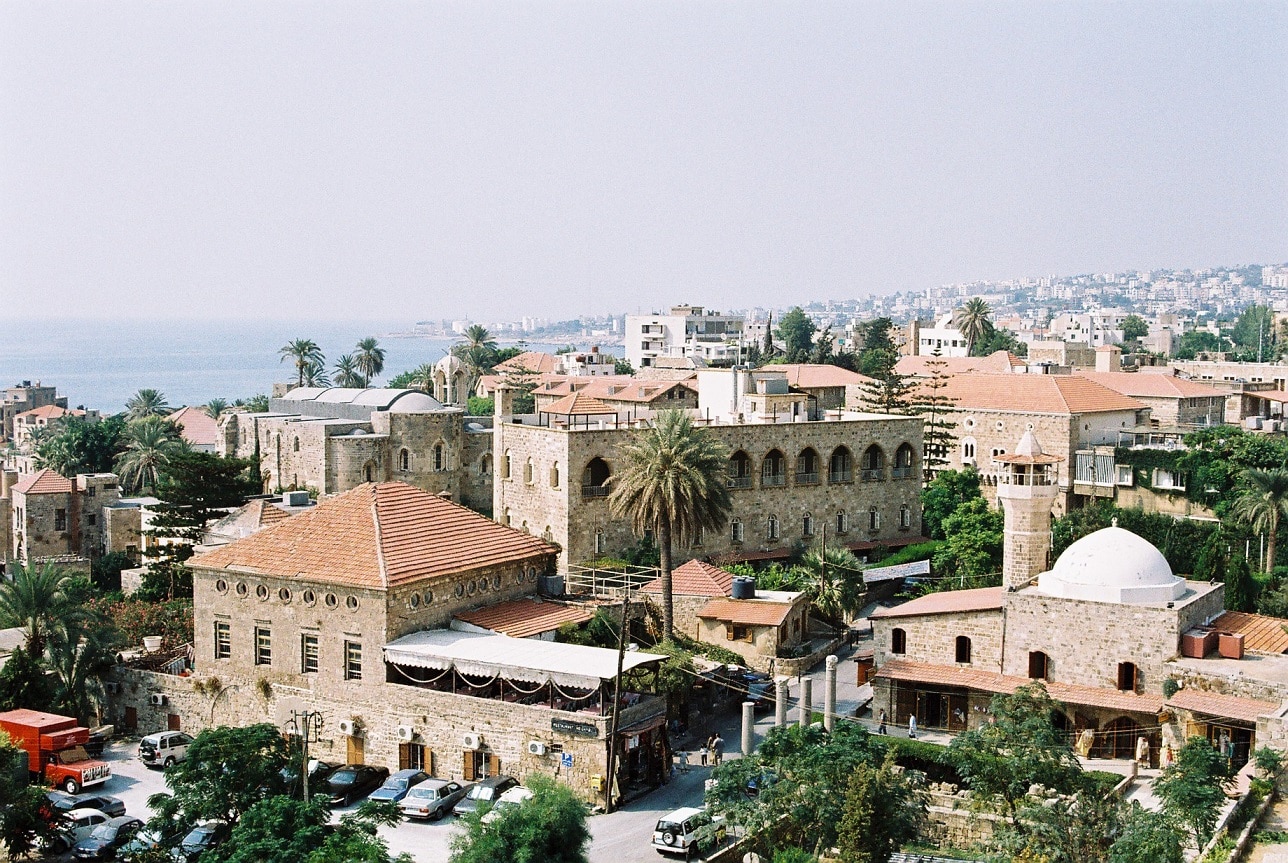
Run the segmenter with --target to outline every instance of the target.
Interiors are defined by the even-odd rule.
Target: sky
[[[684,301],[724,309],[854,297],[981,279],[1288,261],[1288,2],[839,3],[834,2],[356,2],[239,0],[4,0],[0,5],[0,315],[15,318],[511,319],[648,311]]]

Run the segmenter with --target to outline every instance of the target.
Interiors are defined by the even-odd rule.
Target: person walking
[[[704,743],[699,749],[701,766],[706,767],[708,764],[708,744]]]
[[[881,735],[885,735],[888,733],[887,728],[887,715],[883,708],[879,715],[879,723],[877,733]]]
[[[718,733],[712,737],[711,743],[713,764],[719,766],[722,761],[722,752],[723,740]]]
[[[917,733],[917,720],[915,714],[909,714],[908,733],[908,737],[911,739],[916,739]]]

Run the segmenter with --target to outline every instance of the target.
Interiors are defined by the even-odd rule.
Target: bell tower
[[[1003,584],[1007,591],[1017,590],[1028,585],[1032,579],[1047,568],[1051,542],[1051,517],[1053,505],[1059,493],[1056,467],[1063,458],[1045,453],[1030,429],[1025,432],[1013,453],[996,456],[993,460],[999,471],[997,497],[1004,510],[1004,539]]]

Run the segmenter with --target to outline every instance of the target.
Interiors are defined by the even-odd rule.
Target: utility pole
[[[605,778],[605,814],[613,812],[613,787],[615,783],[617,738],[621,703],[621,687],[628,622],[629,597],[630,585],[627,580],[623,592],[623,601],[620,625],[616,674],[613,692],[614,699],[609,732],[607,763],[607,774]]]
[[[290,719],[285,723],[288,733],[296,735],[302,740],[302,760],[301,773],[304,803],[308,803],[310,795],[308,783],[309,775],[309,742],[319,742],[322,725],[322,714],[318,711],[297,711],[293,710]]]

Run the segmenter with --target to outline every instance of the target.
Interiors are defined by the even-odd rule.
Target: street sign
[[[561,753],[560,759],[561,767],[565,769],[571,769],[573,766],[573,755],[570,753]]]

